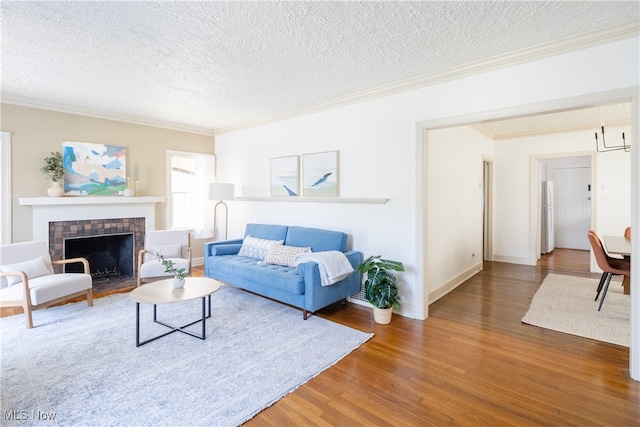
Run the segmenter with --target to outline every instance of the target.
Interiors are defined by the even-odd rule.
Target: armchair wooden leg
[[[33,328],[33,320],[31,307],[27,305],[26,304],[23,308],[26,321],[26,325],[27,329],[29,329]]]
[[[140,275],[138,275],[137,280],[137,286],[138,288],[141,284],[141,279]]]
[[[89,307],[93,306],[93,302],[92,289],[88,289],[87,292],[87,303]]]

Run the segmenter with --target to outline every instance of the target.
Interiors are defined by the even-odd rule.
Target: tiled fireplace
[[[48,243],[51,256],[53,260],[74,257],[68,254],[68,246],[76,246],[71,252],[80,250],[85,251],[90,250],[96,253],[90,255],[95,261],[90,261],[91,273],[99,276],[111,272],[114,268],[118,270],[117,274],[136,276],[136,254],[143,248],[145,232],[149,230],[155,230],[155,208],[157,203],[165,202],[165,197],[102,197],[80,196],[52,198],[48,197],[28,198],[20,198],[20,204],[31,206],[33,210],[33,240],[42,240]],[[97,257],[117,259],[117,265],[113,266],[99,261]],[[84,239],[71,245],[70,242],[77,239]]]
[[[133,277],[137,275],[136,255],[144,247],[145,225],[145,217],[140,218],[116,218],[66,221],[49,221],[49,248],[52,259],[63,259],[81,256],[89,260],[92,276],[97,277],[114,275],[118,276],[123,275]],[[68,265],[67,271],[72,268],[76,265]]]

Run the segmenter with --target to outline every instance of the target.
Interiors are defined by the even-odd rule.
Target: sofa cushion
[[[290,246],[307,247],[311,247],[312,252],[319,252],[335,250],[344,252],[346,247],[347,235],[341,232],[327,230],[294,226],[289,226],[284,245]]]
[[[270,248],[274,245],[282,245],[284,240],[277,240],[279,241],[257,238],[250,235],[246,235],[244,239],[240,250],[238,255],[245,256],[253,258],[264,259],[266,255]]]
[[[279,225],[259,224],[247,224],[245,230],[245,236],[250,235],[258,238],[270,240],[282,240],[284,241],[287,235],[288,226]]]
[[[276,264],[295,268],[294,259],[297,254],[311,252],[311,247],[299,247],[280,245],[272,245],[264,258],[264,262],[270,264]]]
[[[242,257],[233,255],[223,255],[221,256],[213,256],[207,258],[208,268],[216,271],[216,276],[221,278],[233,276],[239,282],[246,280],[269,287],[297,294],[304,294],[304,278],[298,274],[295,268],[265,263],[255,258]]]

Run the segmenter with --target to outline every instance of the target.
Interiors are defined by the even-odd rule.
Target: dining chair
[[[84,258],[74,258],[51,261],[48,248],[44,241],[31,241],[19,243],[0,245],[0,301],[0,307],[22,307],[25,315],[27,328],[31,329],[33,325],[32,311],[52,305],[76,297],[86,296],[88,306],[93,306],[92,283],[88,261]],[[61,265],[81,262],[84,267],[84,273],[55,273],[52,265]]]
[[[184,268],[187,276],[191,272],[192,254],[190,243],[190,234],[188,230],[155,230],[145,232],[145,244],[144,249],[140,250],[138,256],[138,271],[137,286],[141,286],[143,278],[169,277],[174,274],[166,272],[157,255],[159,253],[165,258],[172,261],[177,269]]]
[[[627,227],[625,230],[624,235],[624,237],[629,238],[631,238],[631,227]]]
[[[630,276],[630,260],[614,258],[607,255],[600,239],[596,232],[591,229],[588,233],[588,237],[599,268],[603,270],[603,275],[602,275],[597,289],[597,293],[594,301],[596,301],[602,290],[602,296],[599,304],[598,311],[600,311],[604,301],[611,279],[613,275],[619,275]]]

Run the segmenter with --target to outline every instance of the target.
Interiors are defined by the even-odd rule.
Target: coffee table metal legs
[[[153,304],[153,321],[172,330],[141,342],[140,339],[140,303],[136,301],[136,346],[139,347],[143,345],[175,332],[180,332],[200,339],[205,340],[206,336],[206,319],[211,318],[211,295],[201,298],[202,302],[202,318],[188,324],[176,327],[157,320],[157,305]],[[201,322],[202,326],[202,330],[200,335],[184,330],[184,329],[197,323]],[[207,303],[206,299],[208,299],[208,310],[207,307]]]

